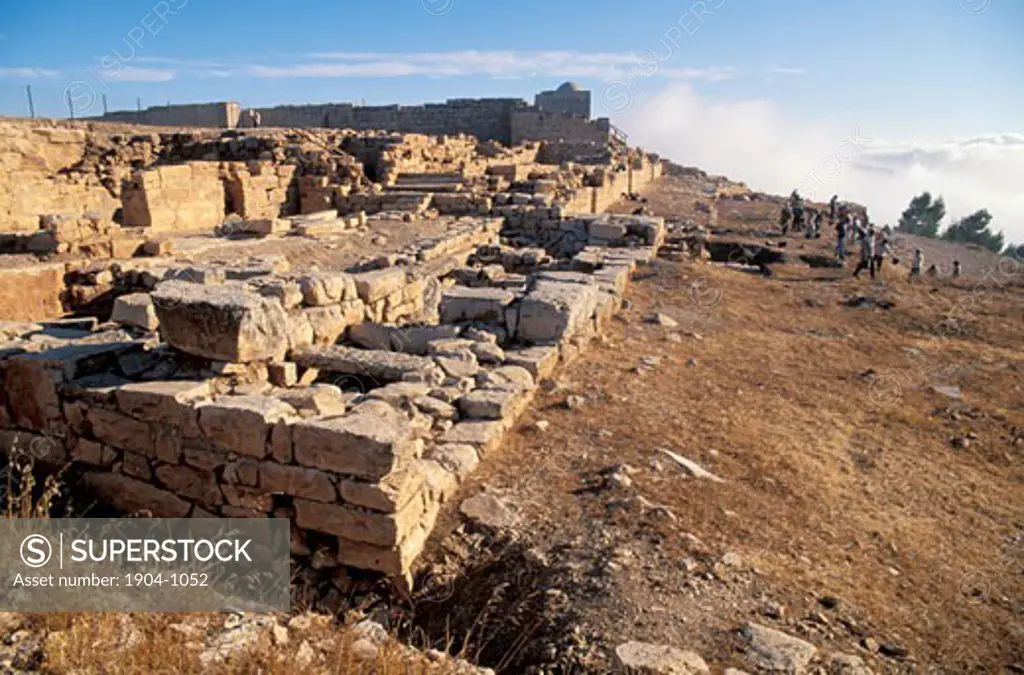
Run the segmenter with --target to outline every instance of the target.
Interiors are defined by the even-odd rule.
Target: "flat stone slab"
[[[631,641],[616,646],[615,653],[617,662],[626,672],[647,675],[706,675],[711,671],[705,661],[696,653],[668,646],[635,641]]]
[[[353,375],[374,380],[368,384],[371,388],[395,382],[425,382],[440,383],[444,375],[432,359],[404,353],[380,350],[366,350],[340,346],[322,348],[311,348],[294,353],[291,360],[304,367],[311,367],[328,372]]]
[[[594,314],[598,299],[598,287],[594,285],[586,285],[572,281],[555,281],[543,279],[538,281],[535,287],[523,300],[520,306],[517,333],[519,340],[528,344],[541,344],[557,342],[564,336],[575,334],[583,329]]]
[[[748,660],[759,668],[774,672],[782,672],[798,674],[806,672],[808,666],[817,653],[817,648],[810,643],[772,628],[750,623],[742,628],[742,634],[749,641]]]
[[[443,291],[440,306],[441,322],[446,323],[451,323],[475,321],[487,323],[500,323],[504,321],[505,308],[513,301],[515,296],[511,292],[501,289],[483,287],[475,288],[456,286]]]
[[[325,419],[315,419],[296,423],[293,428],[293,446],[296,461],[302,466],[372,479],[380,479],[397,467],[399,461],[407,460],[416,454],[423,443],[412,438],[412,428],[405,415],[380,400],[358,405],[348,416]]]
[[[167,281],[160,284],[153,293],[153,300],[163,337],[174,348],[196,356],[222,361],[244,363],[263,360],[283,360],[288,344],[288,317],[279,301],[250,292],[240,285],[205,285],[176,281]]]

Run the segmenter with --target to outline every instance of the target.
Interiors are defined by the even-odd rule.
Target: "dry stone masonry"
[[[604,215],[603,210],[624,193],[639,191],[661,175],[661,159],[638,150],[610,150],[611,163],[542,165],[543,143],[508,148],[464,136],[440,138],[379,132],[323,131],[135,134],[87,129],[68,131],[106,140],[39,154],[34,163],[42,177],[69,165],[107,182],[118,176],[119,223],[101,214],[44,214],[37,229],[17,227],[0,275],[0,412],[0,449],[31,454],[41,466],[72,466],[92,495],[121,510],[163,516],[283,517],[292,520],[292,552],[322,568],[342,565],[382,573],[406,584],[442,507],[523,413],[541,382],[583,351],[619,307],[634,269],[654,259],[667,234],[662,218]],[[36,136],[17,125],[17,147],[39,153]]]

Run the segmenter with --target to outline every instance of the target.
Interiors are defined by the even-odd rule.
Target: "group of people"
[[[840,204],[837,195],[833,195],[829,202],[829,222],[835,224],[836,240],[835,255],[842,262],[848,257],[847,241],[852,238],[860,244],[860,260],[852,273],[856,279],[866,268],[872,279],[881,274],[885,259],[892,256],[891,227],[876,228],[873,224],[849,212],[845,204]],[[780,225],[784,237],[791,229],[804,232],[806,238],[820,238],[824,211],[805,207],[802,198],[795,189],[790,197],[789,203],[784,205],[780,217]],[[922,249],[915,249],[909,274],[910,278],[921,276],[924,260]],[[954,261],[952,276],[957,277],[961,274],[960,261]],[[926,271],[931,276],[938,276],[937,266],[933,265]],[[899,260],[893,259],[895,265]]]

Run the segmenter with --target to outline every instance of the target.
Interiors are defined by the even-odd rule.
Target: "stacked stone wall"
[[[137,172],[123,193],[123,219],[125,226],[144,227],[156,232],[191,232],[216,229],[225,216],[225,189],[221,174],[221,166],[216,162],[191,162],[184,164],[168,166]]]

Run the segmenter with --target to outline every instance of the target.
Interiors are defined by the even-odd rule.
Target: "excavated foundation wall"
[[[0,444],[21,449],[52,465],[72,461],[85,470],[85,484],[103,500],[125,510],[172,516],[290,517],[294,525],[292,551],[410,581],[409,575],[442,506],[484,456],[496,449],[539,385],[558,365],[575,359],[616,310],[635,266],[653,258],[665,232],[660,218],[592,216],[562,220],[583,231],[585,248],[557,266],[542,251],[505,249],[497,245],[501,219],[469,218],[455,221],[446,235],[421,243],[405,257],[416,262],[352,274],[265,275],[233,283],[213,270],[169,271],[153,293],[124,297],[123,321],[139,312],[157,322],[167,346],[154,348],[124,334],[35,353],[9,347],[0,360]],[[537,222],[553,220],[547,211]]]

